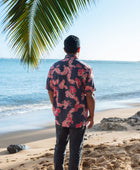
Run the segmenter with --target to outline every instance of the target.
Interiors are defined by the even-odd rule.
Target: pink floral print
[[[54,97],[53,102],[53,112],[55,116],[55,118],[56,124],[60,125],[64,127],[74,127],[79,128],[86,125],[87,122],[88,112],[86,100],[86,93],[89,92],[93,92],[95,89],[93,78],[93,74],[92,69],[88,65],[83,62],[79,61],[76,56],[72,55],[65,55],[67,56],[63,59],[57,62],[50,68],[47,79],[46,85],[46,89],[53,92]]]

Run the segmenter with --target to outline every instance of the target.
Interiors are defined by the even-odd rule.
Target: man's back
[[[76,56],[74,55],[67,55],[64,59],[57,62],[52,66],[49,72],[47,83],[47,89],[51,91],[53,91],[54,95],[53,102],[53,111],[56,119],[56,123],[64,127],[80,127],[84,125],[85,126],[87,121],[88,113],[85,93],[89,91],[94,91],[94,83],[92,77],[92,72],[91,68],[84,63],[78,60]]]

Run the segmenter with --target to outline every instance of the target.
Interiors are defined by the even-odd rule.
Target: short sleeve
[[[87,75],[85,86],[85,93],[90,92],[92,92],[96,90],[94,82],[94,78],[92,69],[89,69]]]
[[[46,82],[46,89],[49,91],[53,91],[52,77],[51,73],[51,69],[50,68]]]

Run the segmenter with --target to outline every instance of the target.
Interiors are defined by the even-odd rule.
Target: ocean
[[[51,108],[51,104],[49,100],[49,97],[45,88],[46,84],[46,80],[50,66],[58,60],[50,59],[42,60],[37,70],[29,69],[22,64],[20,62],[18,59],[0,59],[0,133],[5,133],[13,131],[35,129],[42,128],[50,123],[54,122],[54,117]],[[140,62],[99,61],[87,61],[83,61],[88,64],[93,68],[96,90],[95,94],[96,98],[96,115],[100,111],[108,109],[118,108],[129,107],[128,103],[136,103],[140,102]]]

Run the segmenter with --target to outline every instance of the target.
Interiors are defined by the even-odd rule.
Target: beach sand
[[[127,170],[140,170],[140,128],[136,130],[133,126],[128,126],[128,129],[124,131],[96,131],[92,129],[86,131],[86,133],[84,142],[82,158],[80,168],[82,170]],[[53,157],[55,142],[55,131],[54,124],[53,124],[38,130],[33,130],[16,132],[0,135],[0,170],[39,170],[43,169],[49,170],[53,169]],[[99,123],[103,118],[113,117],[126,118],[132,116],[140,110],[139,104],[131,106],[131,108],[119,109],[115,109],[99,112],[95,114],[95,124]],[[6,148],[11,144],[25,144],[30,147],[30,149],[21,151],[17,153],[13,154],[9,154]],[[65,162],[65,169],[67,170],[68,165],[69,150],[67,146],[67,150]]]

